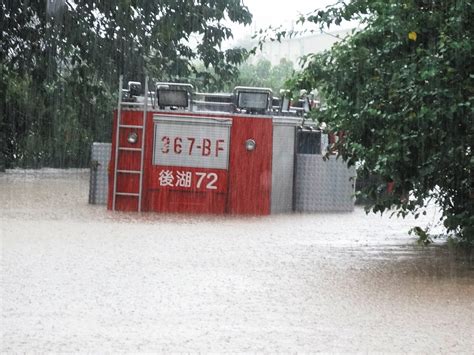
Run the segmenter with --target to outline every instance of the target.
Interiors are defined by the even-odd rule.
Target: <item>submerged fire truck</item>
[[[354,203],[355,170],[339,160],[331,159],[324,161],[322,157],[327,145],[327,136],[317,126],[304,124],[304,117],[310,108],[309,98],[304,95],[293,108],[288,97],[274,98],[271,89],[251,87],[236,87],[233,92],[224,94],[196,93],[190,84],[155,82],[153,90],[149,90],[149,79],[142,85],[138,82],[128,82],[128,88],[124,90],[121,76],[118,106],[114,113],[112,143],[93,143],[89,203],[107,203],[108,209],[123,211],[152,211],[166,213],[189,213],[267,215],[271,213],[298,211],[352,211]]]

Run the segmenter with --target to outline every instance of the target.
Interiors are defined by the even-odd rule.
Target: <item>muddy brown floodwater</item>
[[[398,219],[365,214],[361,207],[348,214],[301,214],[258,217],[189,216],[108,212],[104,206],[87,205],[88,172],[84,170],[52,170],[30,171],[15,170],[0,174],[1,274],[2,299],[1,308],[2,352],[169,352],[174,351],[263,352],[373,352],[474,353],[474,271],[472,261],[464,255],[456,254],[440,243],[422,250],[406,232],[414,225],[424,226],[437,220],[433,209],[422,220]]]

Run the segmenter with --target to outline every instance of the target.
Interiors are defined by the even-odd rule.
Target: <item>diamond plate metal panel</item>
[[[94,142],[92,145],[91,154],[90,186],[89,193],[89,204],[107,204],[108,186],[108,167],[111,155],[112,143],[98,143]]]
[[[293,209],[293,185],[295,146],[295,125],[293,122],[286,125],[274,123],[273,130],[273,145],[272,168],[272,181],[271,204],[271,213],[278,213],[291,212]]]
[[[295,210],[302,212],[342,212],[353,211],[354,207],[355,180],[356,172],[354,167],[348,167],[346,163],[334,157],[324,162],[321,155],[296,154],[296,160],[295,189]]]

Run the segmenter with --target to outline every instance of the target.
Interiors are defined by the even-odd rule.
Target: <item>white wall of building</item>
[[[342,39],[351,33],[352,29],[347,29],[334,32],[325,33],[321,33],[282,40],[281,42],[269,42],[264,44],[262,50],[257,51],[257,54],[248,60],[252,63],[256,63],[260,59],[267,59],[271,61],[272,65],[277,65],[282,58],[292,61],[295,65],[295,67],[299,65],[299,58],[310,53],[317,53],[331,48],[333,44]]]

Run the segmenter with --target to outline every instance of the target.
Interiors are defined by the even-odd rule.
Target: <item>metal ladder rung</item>
[[[119,124],[119,127],[122,128],[131,128],[142,129],[145,128],[141,125],[133,125]]]
[[[140,102],[132,102],[122,101],[121,104],[121,106],[145,106],[145,104]]]
[[[119,150],[128,151],[136,151],[140,152],[141,150],[141,148],[137,148],[123,147],[119,147]]]
[[[143,181],[144,157],[145,137],[147,114],[149,95],[145,95],[144,103],[130,102],[122,102],[123,84],[123,75],[120,75],[119,82],[119,92],[117,114],[117,122],[115,134],[115,156],[114,160],[115,164],[114,181],[112,203],[112,209],[116,210],[116,197],[121,196],[138,197],[138,212],[141,212]],[[120,131],[122,128],[141,129],[142,131],[141,148],[119,147],[120,138]],[[121,170],[117,169],[119,162],[119,151],[136,151],[141,153],[140,162],[140,170]],[[117,192],[117,181],[119,173],[126,174],[137,174],[139,177],[139,193]],[[122,116],[122,107],[126,108],[132,106],[143,107],[143,112],[142,125],[121,124]],[[148,93],[148,76],[145,77],[145,92]]]
[[[133,193],[119,192],[114,193],[119,196],[125,196],[134,197],[138,197],[141,195],[138,193]]]
[[[141,171],[137,170],[117,170],[118,173],[134,174],[141,174]]]

